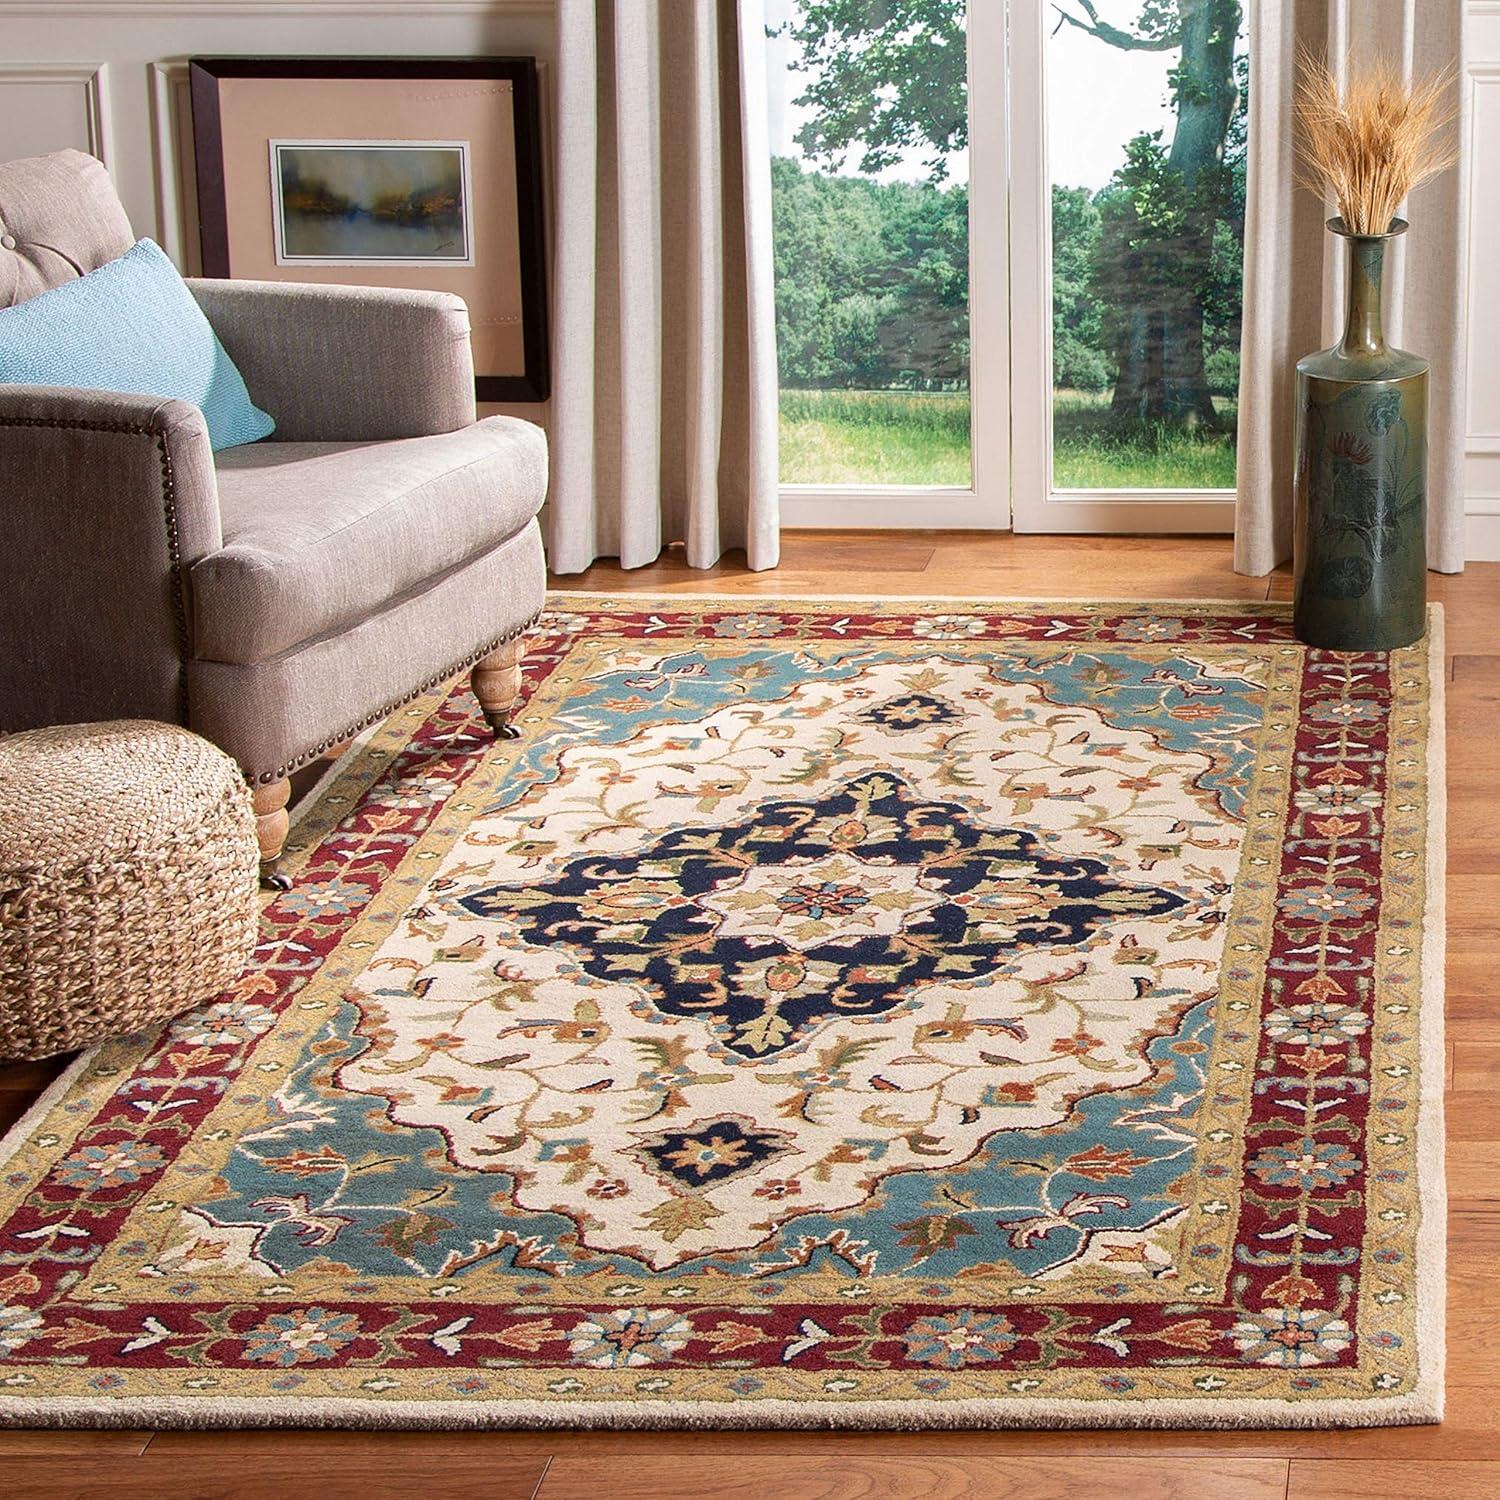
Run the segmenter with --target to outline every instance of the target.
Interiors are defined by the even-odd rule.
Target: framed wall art
[[[266,280],[319,281],[454,291],[470,309],[478,400],[518,402],[545,400],[549,382],[539,107],[535,62],[528,58],[335,59],[226,57],[189,60],[202,254],[204,275]]]

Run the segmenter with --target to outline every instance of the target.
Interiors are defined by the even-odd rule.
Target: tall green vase
[[[1352,235],[1339,217],[1327,226],[1344,240],[1347,272],[1345,329],[1337,346],[1305,357],[1297,366],[1297,459],[1295,485],[1296,572],[1294,626],[1297,639],[1312,646],[1347,651],[1385,651],[1412,644],[1425,632],[1426,576],[1425,535],[1428,361],[1386,344],[1382,321],[1382,281],[1387,245],[1409,226],[1397,218],[1382,235]]]

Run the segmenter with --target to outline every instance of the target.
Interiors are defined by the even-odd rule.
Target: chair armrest
[[[0,513],[0,675],[0,730],[49,724],[131,716],[182,722],[189,638],[188,567],[223,544],[212,454],[202,413],[190,403],[134,394],[0,384],[0,470],[6,495]]]
[[[319,284],[189,279],[189,287],[245,380],[253,401],[277,420],[277,441],[374,441],[449,432],[471,424],[476,416],[469,318],[463,299],[447,293]]]

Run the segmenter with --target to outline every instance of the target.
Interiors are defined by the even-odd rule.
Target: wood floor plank
[[[150,1430],[0,1430],[0,1493],[4,1493],[13,1460],[31,1458],[95,1460],[106,1456],[110,1458],[137,1456],[145,1450],[154,1435]]]
[[[1484,1042],[1462,1039],[1453,1041],[1451,1087],[1464,1090],[1489,1090],[1500,1095],[1500,1041]]]
[[[905,533],[894,533],[885,541],[788,531],[781,538],[781,569],[827,571],[829,567],[874,572],[917,573],[929,568],[937,550],[928,538],[912,537]]]
[[[1500,959],[1500,937],[1486,941],[1484,934],[1449,928],[1450,955],[1447,966],[1446,992],[1446,1028],[1451,1039],[1500,1041],[1500,1005],[1496,1004],[1496,972]]]
[[[72,1061],[75,1055],[70,1053],[59,1057],[32,1062],[0,1062],[0,1137],[20,1120],[36,1099]]]
[[[1500,1139],[1500,1094],[1491,1088],[1469,1089],[1456,1088],[1449,1092],[1445,1123],[1448,1140],[1459,1142],[1490,1141]]]
[[[1452,659],[1452,677],[1455,684],[1462,681],[1466,688],[1475,679],[1484,679],[1500,688],[1500,654],[1455,654]]]
[[[1500,1492],[1500,1462],[1408,1462],[1374,1465],[1357,1461],[1295,1460],[1292,1464],[1286,1500],[1411,1500],[1420,1496],[1442,1496],[1446,1500],[1493,1500]]]
[[[470,1464],[459,1464],[428,1451],[409,1458],[394,1445],[378,1443],[368,1434],[344,1434],[334,1467],[313,1473],[283,1452],[265,1451],[251,1468],[206,1455],[190,1469],[156,1452],[154,1444],[138,1457],[120,1458],[52,1456],[7,1458],[0,1473],[0,1492],[9,1500],[158,1500],[167,1495],[203,1500],[265,1500],[269,1496],[309,1494],[344,1497],[414,1496],[421,1500],[533,1500],[548,1465],[544,1456],[508,1457],[495,1451]]]
[[[0,1062],[0,1089],[11,1090],[29,1090],[39,1094],[68,1064],[76,1054],[68,1053],[55,1058],[32,1061]]]
[[[1471,874],[1454,884],[1447,894],[1449,932],[1457,934],[1473,933],[1482,934],[1500,930],[1500,872]]]
[[[0,1090],[0,1136],[9,1131],[23,1116],[29,1108],[33,1098],[29,1091],[7,1090]]]
[[[1447,1154],[1447,1178],[1450,1206],[1456,1210],[1467,1205],[1484,1203],[1500,1205],[1500,1142],[1486,1139],[1478,1141],[1450,1141]]]
[[[1037,1500],[1192,1500],[1208,1492],[1218,1500],[1283,1500],[1288,1472],[1286,1460],[1197,1458],[1180,1460],[1056,1458],[968,1458],[937,1455],[921,1458],[761,1458],[725,1455],[636,1462],[626,1467],[595,1459],[558,1458],[551,1463],[537,1500],[665,1500],[767,1500],[890,1500],[894,1497],[921,1497],[925,1500],[968,1500],[972,1497],[1014,1496]]]

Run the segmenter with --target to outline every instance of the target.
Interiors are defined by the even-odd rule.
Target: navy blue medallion
[[[678,1186],[697,1188],[716,1184],[760,1170],[770,1162],[797,1152],[787,1132],[757,1126],[745,1116],[728,1115],[678,1128],[667,1128],[639,1137],[627,1152],[661,1179]]]
[[[912,692],[876,704],[859,715],[859,719],[893,730],[910,730],[954,722],[963,717],[957,708],[941,699],[927,694]]]
[[[769,802],[741,822],[721,827],[675,829],[632,854],[573,858],[551,879],[532,886],[490,886],[463,897],[459,904],[474,916],[511,922],[528,943],[568,946],[589,975],[634,986],[665,1016],[700,1019],[730,1057],[755,1062],[801,1044],[827,1020],[877,1017],[909,1001],[917,987],[993,973],[1021,949],[1077,947],[1114,919],[1162,916],[1185,907],[1185,898],[1162,887],[1121,882],[1098,858],[1058,855],[1025,830],[983,826],[958,804],[925,800],[897,773],[865,772],[817,800]]]

